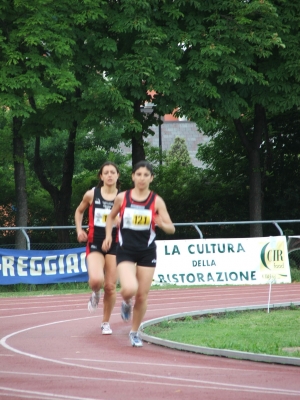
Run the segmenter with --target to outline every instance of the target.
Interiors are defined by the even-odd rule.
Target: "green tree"
[[[187,147],[185,140],[185,138],[176,137],[173,144],[171,145],[170,149],[167,153],[166,162],[169,164],[177,161],[179,162],[181,166],[186,166],[191,165],[191,161]]]
[[[264,180],[264,186],[265,202],[264,213],[267,219],[297,219],[299,215],[300,189],[300,165],[299,161],[300,147],[300,137],[299,132],[300,112],[298,108],[295,108],[286,112],[275,115],[268,120],[268,128],[270,141],[268,150],[265,142],[261,148],[265,156],[268,155],[267,159],[268,165],[266,169],[268,173]],[[287,228],[294,229],[297,234],[300,228],[293,227],[290,223]]]
[[[267,122],[269,137],[269,142],[264,141],[261,146],[262,168],[262,184],[264,196],[262,215],[264,220],[297,219],[299,212],[300,187],[299,182],[299,155],[300,151],[299,128],[299,109],[295,108],[287,112],[272,116]],[[223,187],[228,197],[223,197],[220,191],[214,199],[215,204],[223,203],[225,212],[221,219],[222,221],[231,220],[248,220],[246,204],[249,190],[248,175],[248,167],[246,151],[235,132],[235,128],[232,124],[210,133],[211,140],[206,144],[199,145],[197,156],[205,165],[205,173],[209,181]],[[264,224],[264,231],[273,236],[277,232],[271,224]],[[285,228],[297,233],[297,225],[285,224]]]
[[[66,1],[62,1],[58,3],[47,0],[38,0],[33,3],[25,0],[17,1],[4,0],[0,6],[0,55],[1,83],[0,104],[9,110],[12,126],[11,130],[12,134],[14,166],[16,209],[16,226],[27,226],[28,216],[25,164],[25,149],[26,131],[24,127],[26,120],[40,108],[44,108],[52,104],[61,103],[64,99],[67,93],[73,92],[79,84],[71,67],[72,48],[76,43],[76,37],[72,28],[76,24],[82,24],[85,13],[94,12],[93,17],[100,14],[99,2],[86,1],[82,4]],[[21,234],[16,236],[16,247],[22,249],[25,245],[25,240]]]
[[[250,220],[262,220],[262,204],[261,147],[263,140],[268,141],[267,117],[284,110],[288,110],[300,103],[300,90],[298,69],[299,55],[300,3],[291,0],[283,1],[245,1],[217,0],[213,2],[181,1],[175,2],[182,14],[178,20],[177,35],[181,40],[181,80],[174,85],[174,97],[180,107],[178,113],[189,117],[205,131],[209,131],[212,127],[222,129],[224,121],[231,119],[245,148],[249,163],[249,208]],[[262,224],[253,224],[250,228],[250,236],[262,236]],[[173,46],[174,51],[178,51],[178,42],[174,41]]]
[[[131,103],[131,118],[124,130],[124,138],[132,142],[132,162],[133,166],[138,160],[145,159],[144,138],[154,133],[149,127],[160,124],[160,116],[173,110],[168,102],[172,97],[173,81],[180,76],[176,63],[176,55],[169,46],[168,42],[173,32],[172,22],[175,17],[172,12],[172,7],[169,2],[161,2],[157,0],[129,0],[125,2],[109,2],[108,31],[108,36],[116,41],[117,49],[114,60],[107,68],[107,76],[116,86],[124,98]],[[142,113],[141,108],[145,103],[151,101],[157,104],[150,113]],[[158,106],[157,98],[164,98]],[[155,92],[155,98],[154,102],[152,96]]]
[[[54,205],[56,224],[66,225],[69,218],[74,168],[74,157],[76,138],[79,129],[84,125],[88,131],[99,125],[99,121],[107,119],[113,120],[116,115],[123,115],[125,128],[129,119],[126,114],[129,106],[103,72],[113,58],[116,43],[108,38],[106,20],[107,2],[85,0],[79,3],[68,0],[64,0],[58,4],[51,1],[38,0],[32,5],[30,1],[23,0],[16,2],[4,1],[0,6],[2,29],[0,40],[0,58],[2,91],[0,99],[2,104],[9,110],[12,127],[17,207],[16,226],[26,226],[28,221],[25,164],[25,152],[26,142],[31,136],[35,137],[35,157],[34,168],[41,184],[49,193]],[[59,131],[68,131],[64,153],[61,162],[61,180],[55,184],[49,178],[49,167],[40,152],[42,137],[49,137]],[[24,247],[24,240],[20,236],[17,246]],[[60,241],[68,241],[61,230]]]

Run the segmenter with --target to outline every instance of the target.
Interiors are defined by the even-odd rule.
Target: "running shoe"
[[[143,343],[138,334],[138,332],[132,332],[132,330],[129,334],[130,341],[132,346],[135,347],[142,347],[143,345]]]
[[[108,335],[112,334],[112,330],[109,323],[107,322],[105,322],[101,324],[101,330],[103,335]]]
[[[98,292],[92,292],[92,296],[91,296],[89,301],[88,304],[88,311],[91,313],[95,312],[97,310],[99,301],[100,299],[100,291]]]
[[[121,310],[121,316],[124,321],[129,321],[131,318],[131,312],[132,308],[131,301],[128,303],[127,303],[124,301],[122,301]]]

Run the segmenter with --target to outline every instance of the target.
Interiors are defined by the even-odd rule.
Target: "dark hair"
[[[135,173],[139,168],[144,167],[150,172],[153,177],[154,173],[153,175],[153,169],[152,164],[145,160],[141,160],[143,161],[140,161],[133,166],[132,173]]]
[[[103,182],[100,177],[102,174],[103,170],[105,166],[113,166],[116,170],[118,174],[120,173],[119,170],[118,166],[113,162],[109,161],[107,161],[103,163],[98,172],[97,176],[99,180],[97,187],[101,187],[100,188],[104,185]],[[119,178],[116,183],[117,190],[118,189],[120,188],[120,183]]]

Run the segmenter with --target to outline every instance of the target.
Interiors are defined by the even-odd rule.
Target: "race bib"
[[[125,208],[123,216],[123,228],[125,228],[133,230],[145,230],[150,229],[152,218],[152,211],[147,209],[137,209]]]
[[[111,210],[109,209],[102,209],[98,208],[100,209],[95,209],[94,216],[94,226],[101,227],[105,227],[106,225],[106,223],[107,217]]]

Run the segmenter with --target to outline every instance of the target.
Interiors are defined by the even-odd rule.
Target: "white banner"
[[[290,271],[286,239],[285,235],[276,237],[247,238],[235,239],[205,239],[156,241],[157,247],[157,266],[155,271],[153,284],[166,283],[180,285],[235,285],[277,283],[291,283]]]

